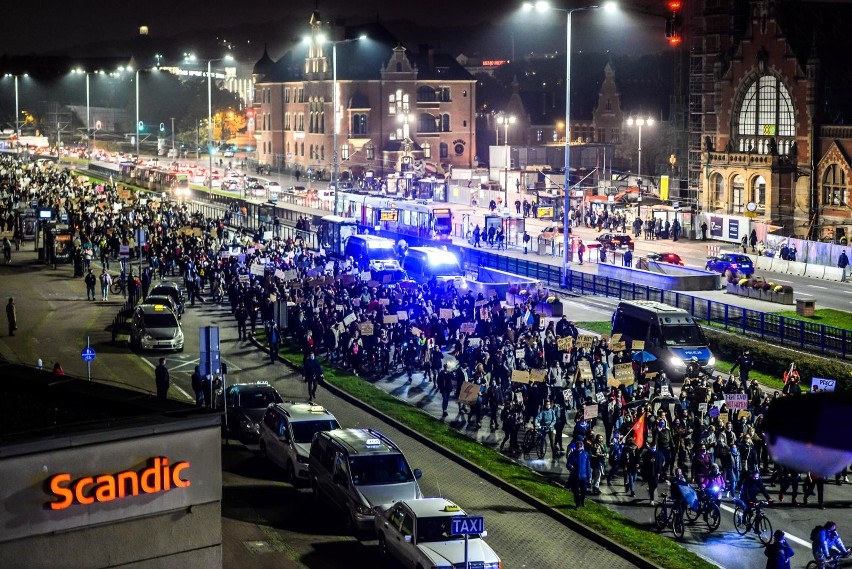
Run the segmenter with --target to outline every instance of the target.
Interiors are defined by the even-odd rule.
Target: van
[[[375,508],[386,509],[397,501],[421,498],[422,494],[417,480],[423,475],[419,469],[412,470],[402,452],[393,441],[375,429],[351,428],[316,433],[310,451],[308,470],[311,489],[316,499],[324,497],[343,512],[347,526],[360,532],[371,531],[374,526]]]
[[[391,275],[391,281],[404,280],[405,275],[399,262],[393,240],[372,235],[352,235],[346,241],[344,248],[344,257],[351,257],[362,271],[369,270],[377,281],[382,282],[385,275]]]
[[[715,359],[710,350],[703,332],[690,314],[684,310],[654,301],[624,301],[619,303],[613,315],[612,326],[612,334],[620,334],[625,342],[644,341],[644,350],[658,359],[650,364],[651,369],[665,371],[670,379],[680,380],[688,376],[695,377],[702,371],[711,375],[715,365]]]
[[[456,288],[464,288],[464,273],[457,258],[453,253],[434,247],[409,247],[403,261],[403,267],[409,278],[419,283],[428,282],[434,278],[440,282],[453,282]]]

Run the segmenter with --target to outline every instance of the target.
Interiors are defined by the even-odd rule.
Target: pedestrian
[[[157,393],[157,397],[160,399],[167,399],[167,396],[170,383],[170,378],[168,369],[166,367],[166,358],[160,358],[158,366],[155,369],[155,381]]]
[[[702,241],[706,241],[707,239],[707,231],[708,227],[706,221],[703,221],[700,227],[702,232]]]
[[[584,444],[583,440],[578,440],[574,443],[575,449],[570,452],[566,462],[566,466],[569,472],[569,482],[573,495],[576,508],[584,507],[587,490],[591,480],[591,463],[589,454],[584,448]]]
[[[779,529],[774,532],[774,540],[765,547],[764,553],[767,558],[766,569],[790,569],[791,566],[790,559],[795,553],[791,546],[787,543],[784,532]]]
[[[204,391],[204,382],[200,372],[200,366],[195,366],[195,370],[191,377],[191,385],[196,398],[196,406],[200,407],[204,405],[205,396]]]
[[[315,358],[315,354],[311,351],[304,365],[304,380],[308,388],[308,398],[309,402],[313,402],[316,396],[316,392],[319,380],[325,378],[319,362]]]
[[[748,237],[744,235],[742,238],[741,242],[741,246],[743,254],[747,253],[748,243]]]
[[[752,250],[752,254],[756,252],[756,247],[758,240],[757,236],[756,229],[752,229],[750,234],[749,241]]]
[[[657,450],[656,445],[652,443],[650,447],[642,454],[641,460],[642,474],[643,478],[648,486],[649,500],[652,504],[655,499],[655,494],[659,481],[659,477],[662,471],[663,463],[662,455]]]
[[[528,233],[524,231],[523,239],[524,249],[524,253],[527,254],[528,253],[528,249],[531,238]]]
[[[749,349],[745,349],[735,362],[729,373],[733,374],[738,367],[740,371],[740,381],[743,388],[747,389],[748,385],[749,377],[750,372],[754,366],[754,361],[750,353]]]
[[[65,375],[65,373],[59,362],[55,362],[53,368],[52,372],[54,375],[63,376]]]
[[[8,237],[4,236],[2,243],[3,252],[4,260],[4,264],[11,264],[12,245]]]
[[[623,257],[623,263],[625,267],[632,267],[632,259],[633,255],[632,251],[628,249],[624,254]]]
[[[277,329],[277,325],[273,322],[270,328],[270,332],[268,337],[269,345],[270,365],[274,364],[277,360],[280,344],[279,333]]]
[[[849,260],[846,252],[842,251],[839,258],[837,267],[841,268],[842,274],[841,278],[841,282],[846,282],[846,269],[849,264]]]
[[[92,269],[90,268],[87,273],[84,280],[86,287],[87,300],[95,301],[95,287],[97,280],[94,274]]]
[[[238,333],[238,339],[247,339],[247,326],[248,312],[243,302],[240,302],[238,306],[235,311],[235,318],[237,323]]]
[[[578,250],[577,249],[578,255],[578,260],[580,265],[584,264],[583,263],[583,258],[586,248],[586,247],[582,241],[579,241]]]
[[[112,281],[111,275],[107,271],[104,267],[101,274],[100,278],[102,297],[102,301],[107,301],[108,299],[109,288]]]
[[[16,306],[14,302],[13,298],[10,297],[8,303],[6,307],[6,313],[8,324],[9,336],[15,336],[15,332],[17,329],[17,325]]]

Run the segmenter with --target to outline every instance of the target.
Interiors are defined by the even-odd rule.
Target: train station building
[[[155,399],[152,395],[120,386],[54,374],[0,361],[4,380],[0,385],[0,566],[6,569],[63,566],[82,569],[115,567],[156,568],[222,567],[221,497],[222,493],[220,416],[177,401]]]

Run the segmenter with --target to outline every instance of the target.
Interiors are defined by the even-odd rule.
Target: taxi
[[[184,337],[177,314],[168,306],[161,304],[140,304],[135,307],[130,324],[130,344],[133,349],[140,350],[174,350],[182,353],[184,347]]]
[[[267,407],[260,429],[260,454],[284,470],[289,481],[294,484],[309,479],[308,468],[310,448],[315,433],[339,429],[340,425],[334,416],[322,406],[308,403],[287,401]]]
[[[465,536],[451,534],[452,518],[466,515],[462,509],[451,501],[443,498],[425,498],[399,501],[386,511],[377,511],[375,523],[380,555],[386,559],[394,558],[407,568],[428,567],[439,569],[451,569],[465,566]],[[467,545],[469,567],[477,569],[502,569],[502,563],[499,557],[484,540],[486,533],[469,535]]]

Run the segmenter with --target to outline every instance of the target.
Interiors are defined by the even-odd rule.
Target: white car
[[[266,190],[269,192],[269,197],[271,201],[277,201],[278,198],[282,191],[280,183],[276,181],[268,181],[265,185]]]
[[[451,522],[454,517],[466,515],[464,511],[451,501],[441,498],[424,498],[399,501],[390,508],[375,515],[375,522],[380,554],[384,558],[394,557],[406,568],[425,567],[440,569],[451,569],[464,566],[465,556],[464,552],[465,542],[464,535],[451,535]],[[468,559],[470,566],[479,569],[502,569],[502,561],[483,539],[486,533],[470,535],[468,541]]]
[[[285,471],[288,481],[294,484],[308,481],[308,466],[311,443],[315,434],[319,432],[339,429],[340,425],[332,414],[322,406],[288,401],[268,407],[260,428],[260,453]]]

